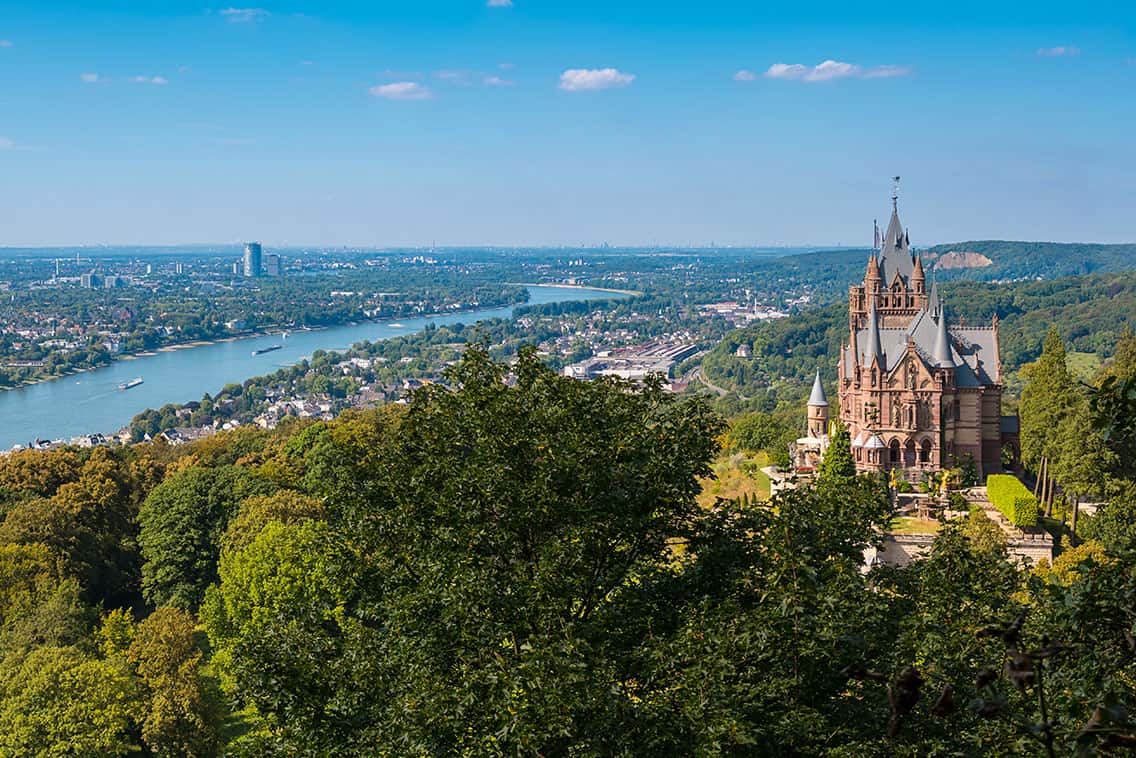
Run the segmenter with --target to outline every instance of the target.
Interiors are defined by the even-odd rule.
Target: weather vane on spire
[[[894,176],[892,180],[892,194],[891,198],[893,202],[893,210],[897,208],[897,204],[899,189],[900,176]]]

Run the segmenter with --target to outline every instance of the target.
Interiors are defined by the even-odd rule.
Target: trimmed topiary
[[[987,490],[990,501],[1014,526],[1037,526],[1039,506],[1038,500],[1019,479],[1011,475],[990,475],[987,479]]]

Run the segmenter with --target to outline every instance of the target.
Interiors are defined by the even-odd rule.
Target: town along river
[[[429,323],[441,325],[511,317],[516,306],[397,320],[389,323],[369,322],[311,331],[290,332],[286,340],[275,334],[182,348],[115,362],[108,366],[0,393],[0,450],[39,439],[66,439],[86,433],[112,433],[129,424],[133,416],[147,409],[200,399],[205,392],[215,393],[228,383],[237,383],[293,364],[319,350],[345,350],[357,342],[381,340],[420,332]],[[530,286],[527,305],[626,297],[609,291],[569,287]],[[119,385],[140,377],[144,383],[120,391]],[[253,351],[279,344],[281,349],[254,355]]]

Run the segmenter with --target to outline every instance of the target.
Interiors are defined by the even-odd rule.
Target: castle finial
[[[892,193],[891,198],[893,205],[893,211],[897,211],[897,204],[899,193],[900,176],[894,176],[892,180]]]

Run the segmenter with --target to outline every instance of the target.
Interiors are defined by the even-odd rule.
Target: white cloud
[[[269,11],[262,8],[241,8],[229,7],[219,11],[220,15],[226,18],[230,23],[248,23],[262,20],[270,15]]]
[[[314,61],[310,60],[301,60],[299,65],[306,66],[310,66],[314,65]]]
[[[405,81],[373,86],[368,90],[371,95],[393,100],[426,100],[433,98],[433,93],[430,89],[415,82]]]
[[[1037,55],[1043,57],[1052,57],[1075,56],[1080,54],[1080,49],[1074,46],[1057,46],[1049,48],[1041,48],[1036,51]]]
[[[81,82],[90,84],[103,83],[107,83],[108,79],[92,72],[93,73],[82,73],[78,76]]]
[[[636,75],[621,72],[614,68],[605,68],[603,69],[570,69],[563,72],[560,78],[559,88],[566,91],[587,91],[607,89],[626,86],[635,81]]]
[[[491,7],[512,7],[513,5],[512,0],[487,0],[486,6]]]
[[[740,69],[733,76],[733,80],[741,82],[747,82],[754,81],[757,77],[754,72],[746,69]]]
[[[497,64],[497,68],[501,70],[511,70],[515,68],[515,64],[510,62],[505,62]]]
[[[491,75],[486,77],[482,80],[484,85],[493,87],[508,86],[513,86],[517,83],[512,80],[505,79],[501,77]]]
[[[767,78],[819,82],[850,78],[867,79],[900,77],[911,74],[910,68],[904,66],[886,65],[867,67],[856,64],[836,61],[830,59],[812,67],[800,64],[777,63],[770,66],[763,75]]]
[[[468,85],[472,72],[465,70],[442,69],[432,72],[432,77],[460,85]]]
[[[19,143],[7,137],[0,136],[0,151],[38,151],[40,148]]]
[[[13,46],[12,41],[5,39],[0,39],[0,48],[9,48]]]
[[[135,76],[130,79],[131,82],[155,85],[164,85],[168,84],[168,80],[164,77],[160,76]]]

